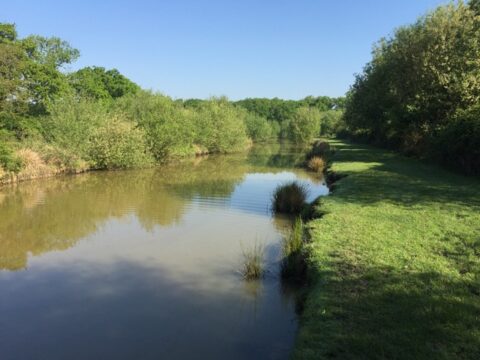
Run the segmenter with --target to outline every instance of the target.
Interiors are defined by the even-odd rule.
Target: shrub
[[[163,161],[171,156],[182,155],[189,153],[193,153],[193,149],[195,132],[195,120],[192,110],[185,109],[181,104],[177,104],[173,100],[166,96],[145,91],[139,91],[137,94],[126,96],[116,101],[114,108],[126,116],[132,123],[136,123],[145,131],[146,143],[149,150],[153,155],[157,161]]]
[[[432,141],[433,155],[442,163],[447,166],[464,172],[473,175],[480,175],[480,105],[458,112],[450,123],[438,132],[437,136]]]
[[[20,158],[14,154],[12,148],[5,143],[0,142],[0,167],[7,171],[19,172],[22,167],[22,162]]]
[[[229,103],[226,99],[222,98],[219,99],[213,98],[208,101],[203,102],[198,108],[195,114],[196,121],[195,122],[196,127],[195,134],[195,143],[204,146],[211,152],[223,153],[236,151],[245,149],[248,143],[247,130],[244,120],[245,112]]]
[[[329,143],[324,141],[318,140],[313,143],[311,150],[306,155],[307,160],[312,158],[315,157],[322,157],[324,158],[328,156],[331,151],[331,149]]]
[[[99,127],[105,120],[107,116],[107,109],[101,103],[87,100],[77,100],[73,98],[65,98],[54,103],[51,108],[50,115],[42,119],[42,129],[45,140],[57,147],[82,158],[87,159],[90,152],[90,139],[95,129]]]
[[[307,143],[313,140],[313,138],[319,135],[320,131],[321,112],[318,109],[309,107],[301,107],[296,110],[289,124],[290,130],[289,128],[291,140],[297,143]]]
[[[345,124],[343,118],[343,111],[339,110],[329,110],[322,113],[320,122],[321,124],[320,131],[320,135],[325,136],[332,136],[342,132],[345,127]]]
[[[305,204],[308,191],[305,185],[296,183],[295,181],[277,187],[273,195],[273,207],[274,211],[279,213],[294,214],[299,214],[302,210]]]
[[[18,176],[22,179],[29,179],[52,175],[54,172],[45,162],[37,152],[31,149],[27,148],[23,148],[18,150],[16,154],[21,161],[23,166]]]
[[[273,130],[271,125],[266,118],[256,115],[252,113],[246,113],[244,116],[244,120],[248,136],[253,140],[259,142],[268,140],[273,137]]]
[[[93,161],[96,168],[104,168],[109,169],[138,167],[147,166],[152,164],[152,159],[147,150],[144,131],[136,128],[132,124],[121,119],[117,115],[106,121],[102,126],[95,130],[91,140],[90,157]]]

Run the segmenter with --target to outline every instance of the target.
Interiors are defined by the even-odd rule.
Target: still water
[[[90,173],[76,176],[29,182],[0,189],[0,359],[286,359],[292,347],[296,328],[295,291],[280,283],[278,276],[281,242],[290,225],[289,219],[271,216],[270,199],[276,185],[295,179],[308,184],[310,200],[329,191],[322,181],[293,166],[302,159],[304,151],[290,146],[276,144],[257,147],[244,154],[205,157],[147,170]],[[256,243],[264,244],[267,273],[261,281],[246,282],[238,271],[242,265],[242,250]]]

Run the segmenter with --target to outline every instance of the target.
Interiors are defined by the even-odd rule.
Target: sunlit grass
[[[305,245],[309,255],[309,269],[308,276],[311,286],[302,318],[294,358],[303,359],[341,358],[358,359],[392,358],[399,359],[476,359],[480,348],[480,183],[478,179],[463,177],[434,166],[375,148],[335,142],[338,150],[333,159],[333,172],[349,175],[339,180],[335,192],[322,200],[323,217],[309,222],[311,241]]]

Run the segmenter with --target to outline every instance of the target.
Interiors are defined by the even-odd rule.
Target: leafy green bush
[[[458,111],[454,118],[449,124],[439,131],[433,142],[433,155],[437,157],[440,162],[447,166],[464,172],[473,175],[480,175],[480,104],[466,110],[462,110]]]
[[[42,124],[44,137],[47,142],[68,152],[89,160],[90,150],[90,140],[94,130],[101,126],[107,117],[107,108],[100,103],[88,100],[78,100],[72,97],[68,97],[56,102],[52,105],[50,115],[42,119]]]
[[[20,159],[14,155],[12,148],[5,143],[1,141],[0,142],[0,167],[1,167],[5,170],[9,171],[18,172],[20,171],[22,167],[22,163]]]
[[[266,118],[256,115],[252,113],[245,113],[244,119],[247,131],[248,136],[254,141],[260,142],[270,140],[273,136],[273,131],[271,123],[266,120]]]
[[[290,136],[291,140],[297,143],[307,143],[313,140],[320,132],[320,127],[321,113],[318,109],[314,108],[306,107],[301,107],[295,111],[294,115],[290,121]]]
[[[246,125],[243,118],[244,111],[230,104],[226,98],[213,98],[201,104],[201,105],[195,113],[195,140],[196,144],[204,146],[211,152],[223,153],[241,150],[246,147],[248,141]]]
[[[150,165],[154,162],[148,152],[145,139],[145,134],[143,130],[135,128],[133,124],[122,119],[116,116],[110,118],[100,127],[96,129],[92,135],[90,151],[90,156],[96,168],[107,169],[129,168],[146,166]]]
[[[346,127],[353,136],[377,144],[398,149],[408,154],[423,156],[431,152],[444,163],[452,165],[469,173],[474,173],[477,162],[474,144],[478,144],[478,127],[479,117],[470,115],[462,109],[469,109],[480,103],[480,41],[480,21],[478,1],[457,1],[441,6],[417,20],[414,24],[397,29],[391,38],[381,40],[375,47],[372,60],[366,65],[362,74],[358,76],[348,96],[345,114]],[[477,114],[478,110],[471,110]]]
[[[343,115],[343,111],[335,110],[330,110],[328,111],[322,112],[320,122],[320,135],[325,136],[333,136],[343,131],[345,126]]]
[[[146,142],[149,149],[157,161],[162,161],[171,156],[191,154],[193,148],[195,131],[193,114],[192,110],[186,109],[180,104],[173,102],[169,97],[144,91],[140,91],[134,95],[129,96],[119,99],[115,105],[115,108],[125,114],[133,122],[138,123],[140,127],[144,129],[146,136]]]

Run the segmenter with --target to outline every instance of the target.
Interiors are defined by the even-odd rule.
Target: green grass
[[[302,316],[293,358],[302,359],[340,358],[347,359],[480,359],[480,181],[476,178],[467,178],[446,171],[440,168],[379,149],[333,141],[337,151],[333,159],[333,170],[349,175],[339,181],[333,193],[322,201],[323,217],[308,223],[312,240],[307,246],[310,253],[309,274],[311,285]]]
[[[304,278],[306,268],[304,248],[303,249],[304,241],[304,225],[302,219],[298,216],[293,225],[290,233],[284,240],[282,250],[281,274],[283,279],[299,279]]]

